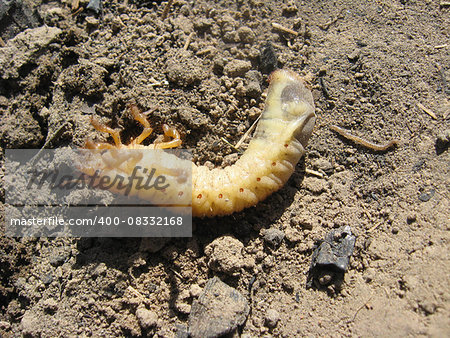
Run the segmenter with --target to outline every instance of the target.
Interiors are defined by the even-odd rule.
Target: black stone
[[[316,247],[313,253],[307,283],[308,288],[313,286],[313,284],[318,287],[335,284],[339,287],[342,282],[344,273],[346,272],[349,264],[350,257],[352,256],[356,239],[349,226],[343,226],[328,233],[322,243]]]
[[[276,69],[278,68],[278,61],[275,49],[274,48],[270,42],[269,42],[263,46],[260,52],[260,57],[259,59],[260,63],[259,67],[262,73],[268,74],[272,72]]]

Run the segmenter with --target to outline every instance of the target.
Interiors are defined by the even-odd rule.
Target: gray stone
[[[232,332],[244,323],[249,313],[249,305],[247,299],[242,296],[238,291],[224,283],[218,277],[212,277],[207,283],[202,293],[198,299],[193,302],[191,312],[189,316],[189,328],[191,337],[195,338],[200,337],[204,338],[211,337],[217,337]]]
[[[268,229],[264,232],[264,241],[269,245],[274,248],[279,247],[282,242],[285,236],[284,232],[278,229],[272,228]]]

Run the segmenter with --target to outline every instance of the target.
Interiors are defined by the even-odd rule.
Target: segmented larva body
[[[228,215],[254,205],[282,187],[293,173],[296,165],[305,152],[305,147],[314,127],[315,121],[314,105],[312,94],[305,86],[299,76],[292,72],[284,70],[278,70],[271,74],[265,108],[258,125],[254,137],[250,142],[247,149],[235,164],[222,169],[216,168],[212,170],[205,166],[198,166],[192,163],[192,216],[207,217]],[[124,148],[128,149],[169,148],[180,145],[179,136],[175,129],[164,126],[165,135],[174,138],[169,142],[156,143],[149,146],[139,144],[152,132],[148,122],[142,114],[138,113],[136,107],[132,107],[131,111],[136,120],[144,124],[144,130],[141,135],[128,145],[122,145],[118,132],[93,121],[93,125],[98,130],[110,133],[116,142],[115,146],[103,143],[94,143],[90,140],[86,144],[86,148],[93,149]],[[158,204],[162,197],[155,191],[144,192],[133,191],[135,195]],[[144,158],[138,159],[132,163],[144,168],[155,162],[145,158],[144,152]],[[117,169],[109,166],[105,174]],[[126,171],[130,169],[119,168]],[[176,194],[175,189],[171,194]],[[165,170],[166,176],[169,171]]]

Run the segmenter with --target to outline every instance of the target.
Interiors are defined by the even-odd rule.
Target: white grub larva
[[[277,70],[271,74],[265,108],[254,135],[247,149],[235,164],[222,169],[216,168],[212,170],[205,166],[198,166],[192,163],[192,215],[198,217],[208,217],[229,215],[255,205],[283,186],[295,170],[296,165],[305,152],[305,148],[315,125],[314,104],[312,94],[305,86],[300,77],[291,71]],[[112,135],[115,145],[86,141],[85,149],[165,149],[179,146],[181,142],[178,132],[173,128],[163,125],[164,135],[172,141],[156,143],[148,146],[140,145],[152,131],[149,122],[136,106],[131,106],[130,110],[133,117],[143,125],[144,129],[140,136],[127,145],[122,144],[118,131],[102,125],[93,119],[92,124],[98,130]],[[103,158],[103,165],[95,165],[106,175],[112,174],[119,168],[114,168],[114,161],[107,163]],[[144,193],[135,191],[133,194],[155,203],[161,199],[152,192]],[[151,161],[145,158],[145,151],[143,157],[134,159],[132,164],[147,168]],[[89,164],[89,170],[85,168],[84,172],[92,171],[93,166]],[[159,168],[167,174],[167,168]],[[124,163],[122,158],[118,163]],[[174,189],[173,194],[177,193]]]

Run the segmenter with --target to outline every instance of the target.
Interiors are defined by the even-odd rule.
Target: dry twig
[[[168,0],[168,1],[161,16],[162,20],[165,20],[167,17],[169,13],[171,7],[174,1],[175,0]]]
[[[418,102],[417,105],[418,107],[434,119],[437,119],[437,117],[433,111],[425,107],[425,106]]]
[[[310,169],[306,168],[305,171],[306,175],[307,174],[321,178],[325,177],[324,176],[323,174],[317,171]]]
[[[295,31],[291,29],[285,27],[277,23],[272,23],[272,27],[277,30],[296,36],[298,36],[298,32]]]
[[[193,32],[191,32],[187,38],[184,46],[183,49],[185,51],[187,50],[195,33]]]
[[[338,20],[343,18],[344,16],[342,14],[343,10],[341,10],[338,15],[334,18],[330,20],[324,24],[320,24],[317,26],[323,30],[328,30],[330,26],[338,21]]]
[[[235,150],[236,152],[240,153],[242,152],[238,149],[236,147],[223,137],[220,138],[220,139]]]
[[[367,301],[358,308],[353,317],[348,323],[353,322],[354,322],[358,313],[369,303],[372,298],[372,295]]]
[[[438,63],[437,65],[440,75],[442,83],[442,90],[444,94],[448,94],[449,92],[447,86],[447,82],[444,68]]]
[[[258,116],[258,117],[252,125],[245,133],[241,138],[236,144],[234,147],[237,149],[238,149],[249,135],[256,127],[256,126],[262,115],[262,114]]]

